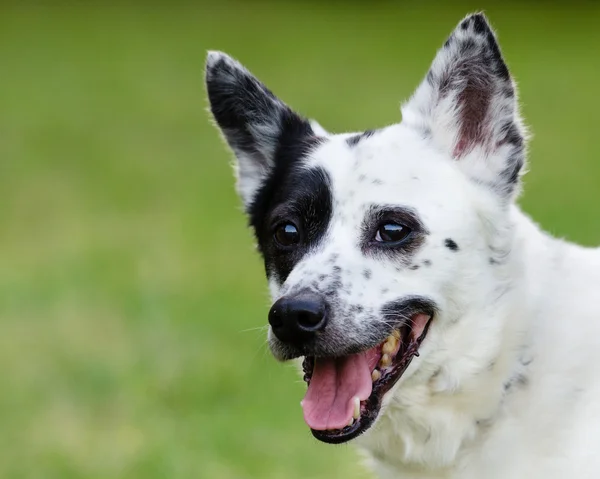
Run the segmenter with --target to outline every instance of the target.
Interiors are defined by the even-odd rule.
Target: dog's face
[[[274,302],[269,314],[269,343],[274,356],[281,360],[303,357],[308,390],[303,402],[304,417],[316,437],[327,442],[344,442],[366,431],[379,416],[385,398],[420,367],[448,359],[439,351],[460,348],[456,355],[464,353],[465,345],[451,345],[435,339],[453,328],[470,328],[459,320],[483,282],[492,283],[502,256],[498,231],[514,198],[524,157],[524,136],[516,105],[516,92],[493,34],[483,15],[473,15],[462,21],[439,52],[425,80],[403,109],[403,123],[371,132],[332,135],[293,112],[235,60],[221,53],[209,53],[206,76],[212,114],[237,158],[238,187],[263,256]]]

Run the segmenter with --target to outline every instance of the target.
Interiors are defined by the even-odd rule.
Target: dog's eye
[[[278,244],[285,247],[289,247],[295,245],[299,242],[300,236],[297,227],[291,223],[285,223],[278,226],[275,231],[274,236],[275,239]]]
[[[393,223],[385,223],[380,226],[377,230],[375,238],[375,242],[386,243],[396,243],[400,242],[406,238],[410,234],[410,229],[405,226],[399,224]]]

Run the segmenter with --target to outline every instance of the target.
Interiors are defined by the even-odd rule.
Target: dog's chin
[[[434,315],[432,307],[416,312],[412,310],[409,321],[402,321],[397,328],[390,331],[382,331],[380,339],[358,348],[354,345],[348,350],[340,350],[338,354],[323,354],[319,351],[303,351],[274,348],[274,353],[281,361],[303,356],[304,379],[309,388],[302,403],[304,418],[315,438],[326,443],[337,444],[349,441],[364,433],[374,424],[379,415],[384,398],[402,376],[415,356],[419,356],[419,348],[426,336]]]

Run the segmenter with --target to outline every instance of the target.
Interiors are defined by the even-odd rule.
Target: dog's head
[[[303,403],[304,417],[316,437],[327,442],[343,442],[359,435],[371,426],[393,388],[426,366],[432,370],[470,350],[467,330],[481,326],[460,319],[476,306],[490,301],[489,291],[498,293],[503,257],[511,241],[505,232],[524,160],[524,134],[517,110],[515,86],[502,57],[495,36],[481,13],[464,18],[439,51],[424,81],[402,109],[403,122],[378,130],[349,134],[331,134],[295,113],[236,61],[221,52],[208,54],[206,80],[211,112],[235,155],[238,187],[263,256],[274,302],[268,316],[270,348],[280,361],[303,357],[308,390]],[[439,339],[450,334],[454,341]]]

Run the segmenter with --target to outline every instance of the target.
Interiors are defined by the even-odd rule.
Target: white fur
[[[475,180],[482,178],[493,184],[507,152],[499,151],[487,159],[480,148],[459,162],[448,157],[455,139],[443,139],[452,122],[451,109],[430,124],[439,143],[426,142],[419,133],[424,118],[418,119],[419,103],[428,102],[423,85],[410,103],[404,107],[404,123],[384,129],[350,149],[345,142],[349,135],[331,135],[328,142],[314,153],[309,164],[323,166],[332,177],[335,202],[334,215],[325,243],[294,270],[281,290],[271,283],[274,296],[309,283],[318,273],[329,273],[326,259],[335,252],[344,268],[344,278],[358,278],[363,267],[373,269],[373,281],[352,283],[345,299],[358,297],[365,308],[374,308],[402,294],[425,294],[439,301],[441,311],[421,348],[421,354],[385,398],[384,407],[375,426],[356,441],[373,470],[383,479],[476,479],[600,477],[600,375],[596,373],[600,355],[600,308],[597,299],[600,276],[600,251],[569,244],[546,235],[512,202],[507,208],[496,192]],[[399,204],[414,208],[432,232],[413,262],[428,258],[433,266],[400,273],[391,264],[363,256],[357,247],[357,231],[370,204]],[[460,246],[460,253],[451,252],[442,245],[447,236]],[[358,317],[347,327],[350,336],[362,319]],[[492,255],[502,264],[489,265]],[[522,124],[514,108],[515,121]],[[360,183],[361,174],[369,179]]]
[[[318,273],[328,273],[326,258],[334,252],[339,254],[345,278],[359,278],[363,267],[373,269],[373,280],[352,285],[345,300],[358,296],[365,308],[374,308],[400,295],[423,294],[438,299],[442,313],[433,325],[417,359],[385,399],[385,406],[375,426],[356,441],[367,456],[370,466],[383,478],[499,478],[561,478],[569,474],[590,478],[600,475],[600,457],[595,453],[600,435],[600,375],[595,373],[600,351],[596,344],[600,335],[600,306],[596,306],[597,286],[600,282],[600,251],[565,243],[547,236],[514,205],[505,210],[494,194],[469,180],[459,166],[425,144],[411,127],[402,124],[387,128],[350,150],[344,142],[348,135],[335,136],[312,156],[312,164],[323,165],[332,176],[334,195],[338,200],[327,241],[293,271],[281,290],[272,283],[274,296],[309,283]],[[398,273],[391,264],[362,256],[356,245],[357,230],[369,203],[406,205],[415,208],[433,231],[414,262],[429,258],[432,267]],[[506,256],[502,265],[489,266],[490,247]],[[461,248],[458,254],[443,247],[443,238],[452,237]],[[363,174],[384,184],[362,187],[357,178]],[[513,384],[506,393],[503,386],[512,380]],[[355,171],[347,166],[354,162],[359,166]],[[348,325],[348,335],[354,330],[355,325]]]

